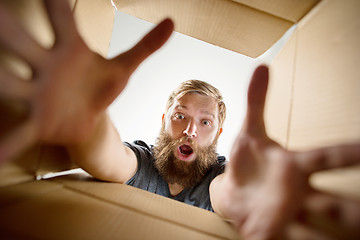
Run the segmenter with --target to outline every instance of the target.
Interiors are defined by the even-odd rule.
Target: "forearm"
[[[137,162],[134,154],[130,149],[123,145],[121,138],[110,119],[106,111],[99,116],[97,120],[96,125],[91,135],[87,139],[87,140],[80,143],[74,144],[67,147],[71,157],[80,167],[95,177],[101,180],[124,183],[136,172]]]
[[[227,204],[226,198],[224,198],[225,192],[226,191],[228,191],[227,187],[228,187],[225,182],[226,181],[225,176],[225,174],[222,174],[218,176],[211,182],[209,190],[210,192],[210,198],[212,206],[215,212],[216,213],[220,216],[224,218],[228,219],[228,215],[227,217],[223,209],[225,204]]]

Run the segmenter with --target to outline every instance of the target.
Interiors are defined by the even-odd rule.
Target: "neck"
[[[168,183],[169,189],[172,196],[175,196],[179,194],[184,188],[180,185],[176,183],[172,184]]]

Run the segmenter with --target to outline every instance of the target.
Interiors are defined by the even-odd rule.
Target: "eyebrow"
[[[215,115],[212,113],[206,110],[201,110],[200,113],[206,115],[210,116],[214,119],[215,119]],[[178,105],[174,107],[174,109],[178,109],[180,110],[184,109],[187,110],[188,108],[187,106],[183,105]]]
[[[205,110],[200,112],[202,113],[202,114],[210,116],[214,119],[215,119],[215,115],[210,112],[209,112]]]
[[[176,105],[175,108],[182,109],[188,109],[187,106],[183,105]]]

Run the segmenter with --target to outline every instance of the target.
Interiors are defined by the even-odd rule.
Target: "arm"
[[[68,151],[77,164],[93,176],[99,179],[107,181],[124,183],[134,175],[137,169],[137,162],[136,157],[133,151],[127,147],[123,145],[121,138],[111,121],[107,113],[103,113],[100,117],[94,131],[86,141],[68,146]]]
[[[156,27],[131,49],[115,58],[110,60],[104,59],[99,55],[90,51],[79,35],[70,9],[66,1],[60,0],[48,0],[44,1],[56,39],[54,45],[51,49],[44,49],[28,34],[0,2],[0,45],[10,53],[24,60],[32,69],[34,73],[30,81],[20,79],[0,66],[0,84],[6,88],[1,88],[0,94],[10,99],[20,99],[26,102],[30,107],[31,111],[28,119],[15,129],[0,140],[0,162],[4,162],[13,158],[27,148],[39,141],[52,144],[59,144],[67,147],[71,155],[78,164],[96,177],[108,181],[124,182],[135,172],[137,163],[134,154],[126,147],[122,145],[122,141],[106,113],[106,109],[121,92],[125,87],[131,75],[140,63],[164,44],[172,33],[173,25],[172,20],[165,20]]]
[[[360,203],[317,191],[308,184],[309,175],[317,171],[355,164],[360,162],[360,147],[359,143],[334,146],[303,152],[294,152],[286,150],[267,136],[263,116],[268,79],[268,69],[262,66],[256,70],[250,83],[248,94],[248,108],[244,124],[234,143],[229,162],[224,173],[213,180],[210,187],[211,201],[215,212],[231,221],[241,235],[248,239],[273,239],[277,237],[281,239],[358,239],[360,235],[358,227],[360,223]]]

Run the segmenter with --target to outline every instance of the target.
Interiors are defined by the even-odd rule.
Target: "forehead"
[[[176,110],[180,109],[197,112],[205,114],[213,115],[215,117],[219,116],[218,115],[218,107],[216,101],[213,97],[200,94],[196,93],[188,93],[181,97],[182,98],[175,99],[172,109],[176,109]]]

